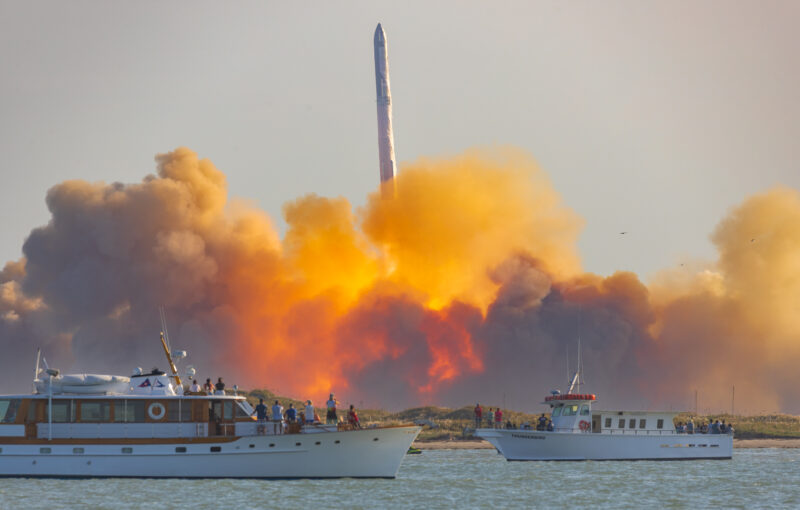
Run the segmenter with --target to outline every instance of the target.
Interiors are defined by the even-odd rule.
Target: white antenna
[[[165,340],[168,348],[171,352],[171,347],[168,333],[164,306],[160,304],[159,309],[162,329],[164,333]]]
[[[34,390],[35,388],[35,380],[38,379],[40,368],[41,348],[37,348],[36,362],[34,378]]]
[[[579,386],[585,383],[583,372],[582,347],[581,336],[581,331],[582,309],[579,305],[578,330],[578,384]]]

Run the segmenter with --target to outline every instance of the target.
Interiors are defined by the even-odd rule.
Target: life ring
[[[153,402],[148,407],[148,415],[152,420],[157,421],[161,420],[165,417],[166,411],[165,407],[162,403],[158,402]]]
[[[579,422],[579,426],[580,430],[584,431],[588,431],[590,427],[590,423],[588,421],[582,420]]]

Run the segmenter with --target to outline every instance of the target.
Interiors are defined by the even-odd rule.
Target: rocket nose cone
[[[376,43],[381,43],[385,42],[385,36],[384,32],[380,23],[379,23],[375,31],[374,39]]]

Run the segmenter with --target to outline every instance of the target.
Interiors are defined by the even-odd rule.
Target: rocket
[[[395,185],[394,180],[396,169],[392,124],[392,114],[387,45],[386,37],[381,25],[378,23],[374,36],[374,48],[377,106],[378,130],[378,139],[380,170],[381,190],[383,198],[392,198],[395,194]]]

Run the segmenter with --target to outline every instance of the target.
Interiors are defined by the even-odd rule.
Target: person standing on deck
[[[272,418],[273,424],[274,434],[278,434],[282,432],[283,414],[283,408],[280,404],[278,400],[274,400],[276,401],[272,407]]]
[[[212,383],[210,378],[207,378],[206,381],[203,386],[203,391],[205,391],[207,395],[212,395],[214,390],[214,386]]]
[[[474,408],[475,429],[480,428],[482,421],[482,409],[479,403],[477,403],[475,409]]]
[[[223,381],[222,377],[218,377],[218,381],[215,385],[215,392],[213,392],[217,395],[225,395],[225,384]]]
[[[295,423],[297,420],[297,411],[290,402],[289,407],[285,412],[284,415],[287,422],[288,423]]]
[[[266,434],[266,430],[267,408],[262,397],[262,399],[259,399],[259,404],[255,408],[254,412],[257,417],[257,432],[260,436]]]
[[[315,420],[314,419],[315,414],[314,407],[311,400],[307,400],[304,411],[305,421],[306,424],[313,424]]]
[[[193,381],[189,389],[189,392],[194,393],[199,393],[201,389],[196,380],[193,380]]]
[[[335,398],[333,393],[331,393],[328,401],[327,402],[326,424],[337,424],[338,418],[336,408],[338,402]]]
[[[497,408],[497,409],[494,416],[495,420],[495,428],[498,429],[502,428],[502,414],[503,414],[500,408]]]
[[[348,423],[357,429],[361,428],[360,422],[353,404],[351,404],[349,409],[348,416]]]

